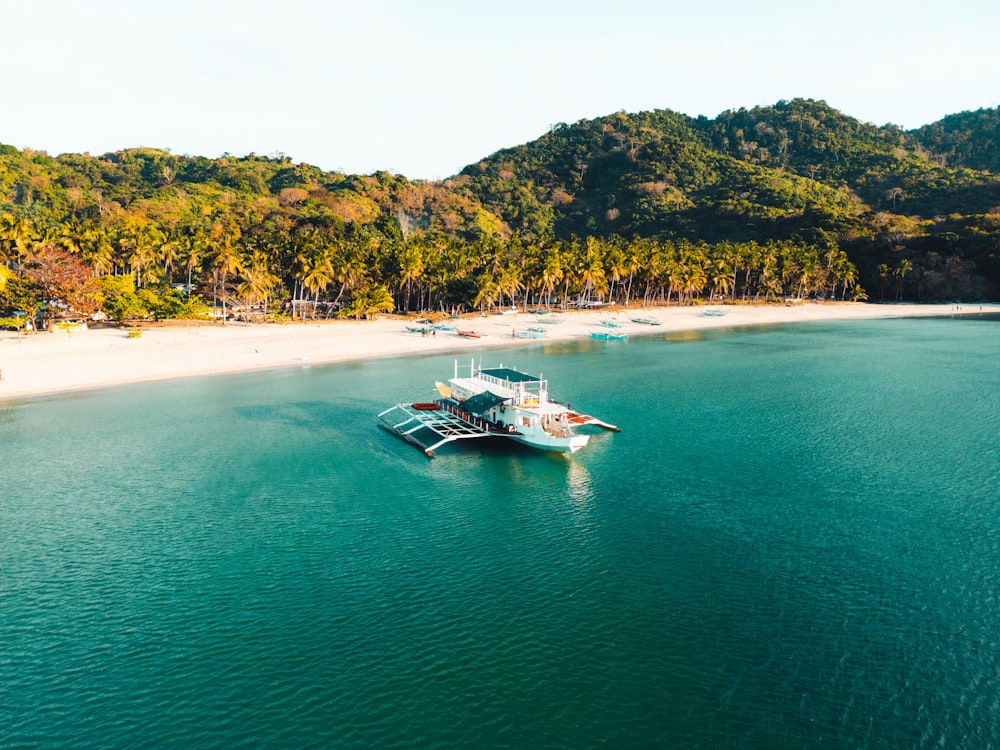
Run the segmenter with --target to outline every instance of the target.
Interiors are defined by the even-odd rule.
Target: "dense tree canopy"
[[[563,304],[582,297],[634,302],[801,297],[939,300],[1000,298],[1000,181],[997,177],[999,109],[964,113],[912,132],[861,123],[817,101],[798,100],[723,114],[712,120],[663,111],[615,115],[554,127],[535,142],[497,152],[443,182],[415,182],[383,172],[365,176],[331,173],[281,157],[189,157],[152,149],[133,149],[98,156],[71,154],[56,157],[0,145],[0,315],[100,311],[115,319],[196,315],[215,309],[221,314],[368,315],[381,310],[472,309],[528,298],[539,304]]]

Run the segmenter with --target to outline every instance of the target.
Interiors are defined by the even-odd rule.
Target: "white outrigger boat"
[[[440,398],[428,403],[400,403],[378,414],[383,427],[418,447],[429,457],[443,445],[455,440],[488,437],[503,437],[538,449],[572,454],[586,445],[590,435],[577,433],[577,428],[584,425],[593,425],[616,432],[621,429],[594,417],[574,411],[569,406],[550,400],[547,380],[514,369],[501,366],[485,369],[470,362],[468,377],[460,377],[456,360],[454,377],[447,384],[435,383]]]

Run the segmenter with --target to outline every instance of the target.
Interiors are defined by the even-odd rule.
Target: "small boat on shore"
[[[702,316],[711,317],[718,317],[725,316],[729,312],[725,310],[713,309],[706,309],[702,314]]]
[[[602,331],[591,331],[589,335],[592,338],[600,340],[623,340],[628,338],[628,334],[624,332]]]
[[[522,329],[514,330],[512,334],[514,338],[540,339],[546,337],[546,331],[535,329]]]
[[[381,426],[432,456],[438,448],[455,440],[488,437],[504,438],[538,449],[562,453],[574,453],[588,443],[590,435],[577,432],[577,428],[590,425],[617,432],[619,428],[592,416],[578,412],[549,398],[548,382],[540,377],[502,366],[485,369],[470,362],[467,376],[460,376],[457,360],[454,375],[446,385],[439,382],[434,385],[441,397],[433,402],[400,403],[378,414]]]
[[[472,339],[477,339],[485,335],[478,332],[470,330],[456,330],[456,334],[459,336]]]
[[[623,327],[619,323],[609,320],[600,320],[597,325],[607,328],[617,329]]]
[[[662,325],[662,321],[658,321],[648,318],[630,318],[631,322],[643,325],[658,326]]]

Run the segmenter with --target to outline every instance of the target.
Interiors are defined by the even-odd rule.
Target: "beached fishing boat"
[[[609,320],[599,320],[597,325],[607,328],[611,328],[615,329],[623,327],[619,323]]]
[[[652,319],[646,318],[630,318],[631,322],[638,324],[656,326],[662,325],[662,321],[657,321]]]
[[[485,335],[478,332],[470,330],[456,330],[456,334],[462,337],[474,339],[477,339]]]
[[[714,317],[721,316],[725,316],[728,311],[724,310],[714,309],[706,309],[702,314],[702,316]]]
[[[501,366],[485,369],[471,361],[467,375],[460,376],[457,360],[454,375],[446,384],[438,382],[435,387],[441,397],[432,402],[400,403],[377,415],[383,427],[418,447],[431,457],[439,447],[455,440],[491,437],[512,440],[534,448],[563,453],[573,453],[586,445],[591,435],[578,432],[578,428],[590,425],[613,431],[620,429],[595,417],[575,411],[568,405],[550,399],[547,380],[518,370]]]
[[[590,331],[590,337],[592,338],[602,340],[623,340],[628,338],[628,334],[624,332],[602,331]]]
[[[513,337],[517,338],[538,339],[545,338],[546,334],[544,330],[538,331],[540,330],[528,329],[518,329],[513,331]]]

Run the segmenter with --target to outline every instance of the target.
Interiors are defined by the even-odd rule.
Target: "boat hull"
[[[576,435],[566,438],[555,438],[541,439],[531,436],[513,434],[505,437],[532,448],[559,453],[574,453],[584,447],[589,440],[589,435]]]

